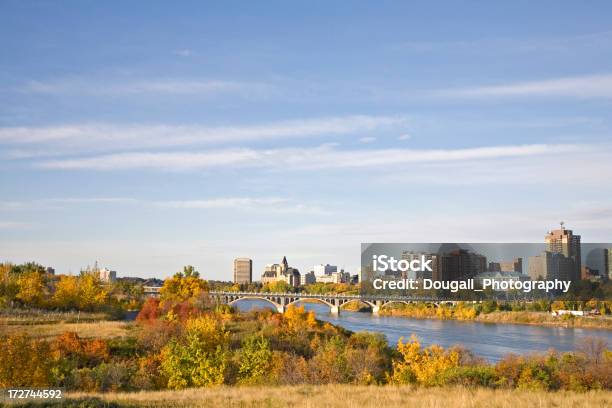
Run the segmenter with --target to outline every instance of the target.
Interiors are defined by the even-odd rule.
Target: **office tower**
[[[573,264],[572,272],[569,277],[569,280],[579,280],[581,276],[581,250],[580,246],[581,238],[579,235],[574,235],[572,230],[566,229],[562,221],[560,229],[551,231],[545,236],[545,242],[547,246],[547,251],[554,253],[561,254],[572,260]]]
[[[403,251],[401,258],[406,261],[411,262],[415,260],[421,261],[422,258],[426,261],[431,261],[430,263],[432,271],[407,271],[402,274],[404,274],[403,278],[412,279],[431,279],[434,271],[438,265],[438,255],[436,254],[429,253],[417,251]]]
[[[480,254],[470,252],[462,249],[458,249],[449,253],[438,255],[438,261],[433,270],[432,276],[434,280],[447,281],[454,281],[470,279],[474,277],[478,274],[486,271],[487,267],[487,261],[486,257]]]
[[[533,280],[552,280],[556,279],[563,280],[570,280],[574,273],[574,262],[571,258],[567,258],[563,254],[545,251],[540,254],[541,255],[529,257],[528,273],[530,278]]]
[[[612,248],[607,248],[605,249],[604,250],[604,279],[612,280]]]
[[[252,282],[252,260],[248,258],[236,258],[234,261],[234,283],[244,284]]]

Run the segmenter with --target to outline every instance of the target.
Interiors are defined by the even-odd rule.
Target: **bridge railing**
[[[438,301],[442,302],[447,301],[453,301],[453,299],[443,299],[436,297],[413,296],[383,295],[355,295],[333,294],[309,294],[299,293],[277,292],[241,292],[219,291],[212,291],[208,294],[220,296],[233,296],[260,297],[273,296],[299,298],[315,298],[319,299],[330,298],[365,300],[382,300],[387,301],[391,300],[406,301]]]

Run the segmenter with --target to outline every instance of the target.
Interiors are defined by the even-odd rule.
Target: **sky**
[[[266,265],[286,257],[291,265],[307,272],[314,264],[331,263],[356,274],[362,242],[542,242],[545,233],[563,221],[587,242],[612,242],[612,3],[604,1],[580,2],[539,1],[489,2],[316,1],[220,2],[18,1],[0,0],[0,261],[34,261],[57,268],[57,273],[75,273],[96,261],[123,276],[167,277],[191,263],[208,279],[231,280],[234,257],[252,257],[256,279]]]

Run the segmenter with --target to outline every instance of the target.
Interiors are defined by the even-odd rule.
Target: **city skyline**
[[[35,261],[55,267],[58,273],[75,273],[95,260],[125,276],[168,277],[189,263],[211,279],[227,279],[237,256],[251,257],[254,276],[286,254],[298,269],[329,262],[356,274],[361,242],[541,242],[544,230],[564,220],[588,242],[612,242],[612,118],[612,24],[608,19],[612,6],[607,2],[559,7],[553,2],[507,4],[503,9],[487,4],[390,3],[385,7],[359,2],[335,2],[288,6],[282,3],[244,4],[236,11],[216,3],[186,2],[177,7],[154,1],[145,9],[137,4],[122,4],[121,11],[78,1],[59,7],[52,4],[5,1],[0,7],[0,180],[0,261]]]

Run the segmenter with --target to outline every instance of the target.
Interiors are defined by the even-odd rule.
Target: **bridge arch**
[[[282,305],[267,298],[263,296],[241,296],[237,298],[228,302],[228,305],[232,305],[239,301],[244,300],[262,300],[267,302],[271,304],[277,310],[281,309]]]
[[[369,307],[373,310],[374,309],[376,305],[373,303],[369,301],[361,299],[352,299],[343,303],[340,307],[342,307],[350,303],[356,302],[359,303],[363,304]]]
[[[401,303],[407,305],[411,304],[412,303],[411,301],[399,300],[391,300],[380,305],[380,307],[381,309],[387,306],[388,305],[396,303]]]
[[[336,306],[323,299],[317,298],[298,298],[294,300],[293,300],[286,305],[287,306],[293,305],[297,303],[302,302],[305,300],[310,299],[317,301],[318,303],[322,303],[330,307],[330,308],[334,308]]]

